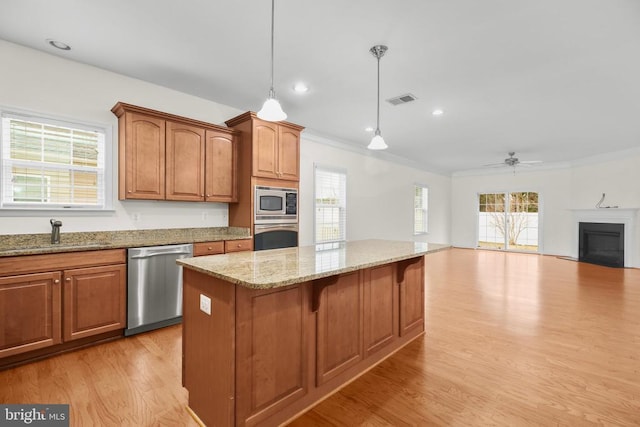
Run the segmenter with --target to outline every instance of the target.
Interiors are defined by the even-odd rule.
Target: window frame
[[[328,249],[333,247],[332,244],[344,242],[347,240],[347,172],[345,169],[322,165],[314,164],[314,186],[313,184],[314,196],[313,201],[314,205],[313,228],[313,233],[314,245],[320,245],[324,248]],[[317,200],[318,196],[317,192],[318,178],[318,171],[339,174],[344,177],[344,197],[342,206],[337,207],[343,211],[338,214],[339,226],[341,233],[339,240],[325,240],[319,241],[317,233],[318,218],[317,215],[318,207]]]
[[[418,183],[414,183],[413,190],[413,235],[416,236],[421,235],[425,235],[429,233],[429,198],[430,190],[428,186],[423,184]],[[417,221],[417,217],[416,213],[418,209],[416,206],[416,198],[417,200],[416,192],[418,188],[422,189],[422,193],[421,198],[424,205],[424,193],[426,189],[426,209],[423,205],[422,211],[424,212],[424,229],[416,232]]]
[[[113,133],[111,124],[92,122],[84,120],[53,115],[48,113],[32,111],[0,105],[0,177],[4,178],[5,172],[5,153],[9,150],[5,150],[4,129],[4,118],[33,122],[45,125],[62,127],[85,131],[98,132],[104,135],[103,154],[103,162],[102,169],[97,168],[97,172],[103,175],[102,201],[98,196],[98,204],[79,204],[75,205],[20,202],[5,202],[5,186],[0,184],[0,213],[10,214],[21,211],[33,213],[42,212],[98,212],[113,211],[113,148],[112,137]],[[99,186],[96,191],[100,192]]]

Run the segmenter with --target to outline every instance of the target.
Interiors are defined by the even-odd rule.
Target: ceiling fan
[[[526,161],[521,161],[515,156],[515,152],[512,151],[508,153],[509,157],[504,159],[504,162],[484,165],[486,167],[503,167],[507,166],[508,167],[525,166],[530,166],[541,163],[543,162],[538,160]]]

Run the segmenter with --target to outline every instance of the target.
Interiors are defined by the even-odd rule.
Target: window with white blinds
[[[346,171],[323,167],[315,165],[315,172],[315,244],[322,243],[346,241]]]
[[[420,185],[414,185],[414,234],[424,234],[428,232],[428,188]]]
[[[0,166],[2,177],[0,207],[8,209],[105,209],[106,180],[105,173],[105,148],[106,130],[81,124],[63,122],[43,117],[24,116],[10,113],[2,113],[1,128],[2,145]]]

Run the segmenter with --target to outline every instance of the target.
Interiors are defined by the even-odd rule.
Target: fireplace
[[[624,236],[625,228],[624,224],[613,223],[579,222],[579,261],[613,267],[625,267],[624,245]]]

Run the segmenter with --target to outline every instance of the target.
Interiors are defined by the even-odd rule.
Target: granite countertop
[[[349,242],[324,249],[318,249],[314,246],[309,246],[250,252],[242,252],[181,259],[176,261],[187,268],[253,289],[266,289],[284,286],[407,259],[450,248],[450,245],[416,242],[380,240],[363,240]]]
[[[32,234],[0,235],[0,257],[9,256],[26,255],[108,249],[191,243],[199,242],[246,239],[251,237],[249,228],[233,227],[212,227],[208,228],[191,228],[167,229],[101,231],[97,232],[70,232],[61,234],[61,244],[50,244],[51,235],[47,233],[43,234]]]

